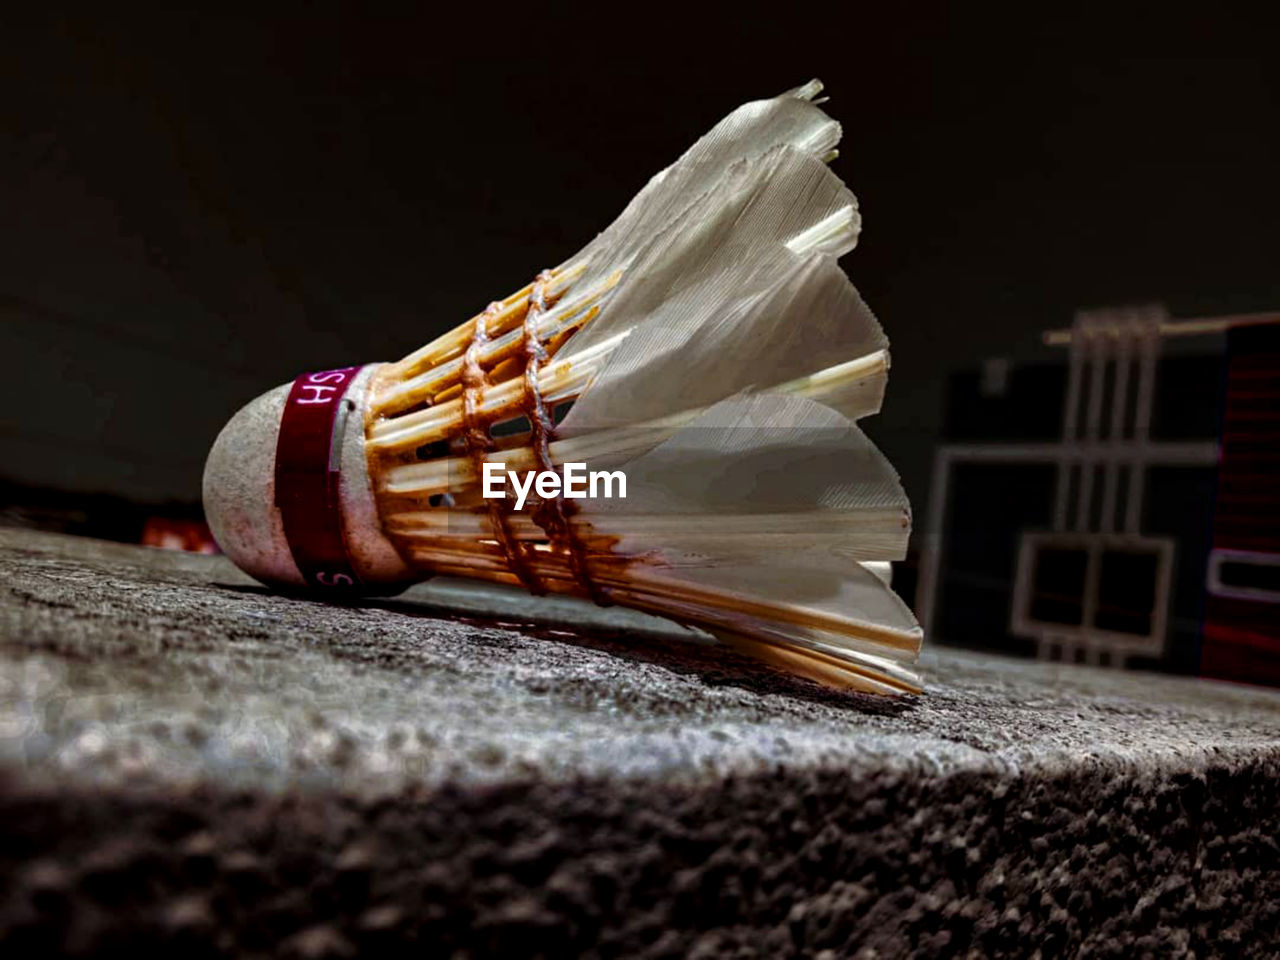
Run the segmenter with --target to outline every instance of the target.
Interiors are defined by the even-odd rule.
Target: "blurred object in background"
[[[1068,362],[1009,366],[1003,361],[952,378],[943,445],[936,454],[915,610],[932,639],[1054,660],[1156,669],[1280,685],[1280,488],[1280,313],[1172,321],[1162,307],[1081,312],[1072,328],[1045,334],[1045,344],[1069,347]]]
[[[43,530],[98,539],[204,553],[218,553],[217,548],[198,504],[175,502],[159,504],[138,503],[116,496],[35,487],[0,480],[0,526]]]
[[[145,520],[140,541],[142,545],[164,549],[209,554],[215,554],[219,552],[218,548],[207,524],[202,520],[183,519],[164,516],[151,516]]]
[[[1234,327],[1227,333],[1227,367],[1212,551],[1209,560],[1201,672],[1208,676],[1280,686],[1280,324]]]

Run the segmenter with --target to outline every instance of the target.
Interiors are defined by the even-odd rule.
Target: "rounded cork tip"
[[[233,416],[216,438],[205,464],[202,491],[206,519],[220,548],[239,568],[267,585],[296,588],[308,586],[295,560],[286,535],[275,487],[276,453],[283,412],[292,384],[282,384],[254,399]],[[350,424],[339,441],[341,477],[339,484],[344,540],[354,569],[366,584],[401,588],[427,577],[410,569],[382,532],[366,459],[362,423],[366,388],[374,366],[368,366],[357,375],[348,393],[361,415],[350,417]]]
[[[220,432],[206,460],[202,488],[205,517],[220,548],[241,569],[265,583],[305,587],[305,580],[294,560],[285,533],[281,514],[275,503],[275,467],[277,442],[282,413],[291,385],[285,383],[259,396],[237,412]]]

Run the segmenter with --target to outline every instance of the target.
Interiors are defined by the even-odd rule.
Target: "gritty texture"
[[[422,956],[869,957],[981,955],[1275,956],[1280,918],[1280,698],[1274,692],[1173,678],[1016,662],[945,652],[928,657],[929,693],[896,701],[836,692],[776,674],[657,619],[439,582],[363,606],[341,607],[266,592],[223,560],[0,530],[0,951],[7,957],[65,952],[342,957],[359,953]]]

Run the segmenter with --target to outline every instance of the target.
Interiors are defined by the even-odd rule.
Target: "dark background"
[[[467,23],[430,8],[395,16],[321,5],[239,19],[190,13],[6,23],[0,65],[0,348],[4,361],[0,480],[63,491],[113,493],[139,502],[196,501],[203,456],[221,424],[242,402],[305,369],[398,357],[576,251],[655,173],[733,106],[821,76],[846,133],[835,169],[858,193],[866,222],[861,245],[843,262],[893,339],[894,367],[885,411],[866,427],[902,471],[910,496],[922,508],[950,373],[992,354],[1040,357],[1039,331],[1068,324],[1078,306],[1161,300],[1178,316],[1280,307],[1280,36],[1263,18],[1219,11],[1187,19],[1155,6],[1140,12],[939,12],[909,3],[802,8],[755,17],[742,5],[715,13],[652,7],[583,7],[572,13],[484,6]]]

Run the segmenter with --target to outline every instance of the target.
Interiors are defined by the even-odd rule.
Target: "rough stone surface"
[[[268,593],[223,561],[0,530],[0,953],[9,956],[112,952],[346,957],[359,954],[432,956],[865,957],[981,955],[1276,956],[1280,923],[1280,695],[1198,681],[935,652],[926,659],[931,687],[924,697],[890,700],[833,692],[761,668],[676,627],[648,618],[434,582],[399,599],[346,608]]]

